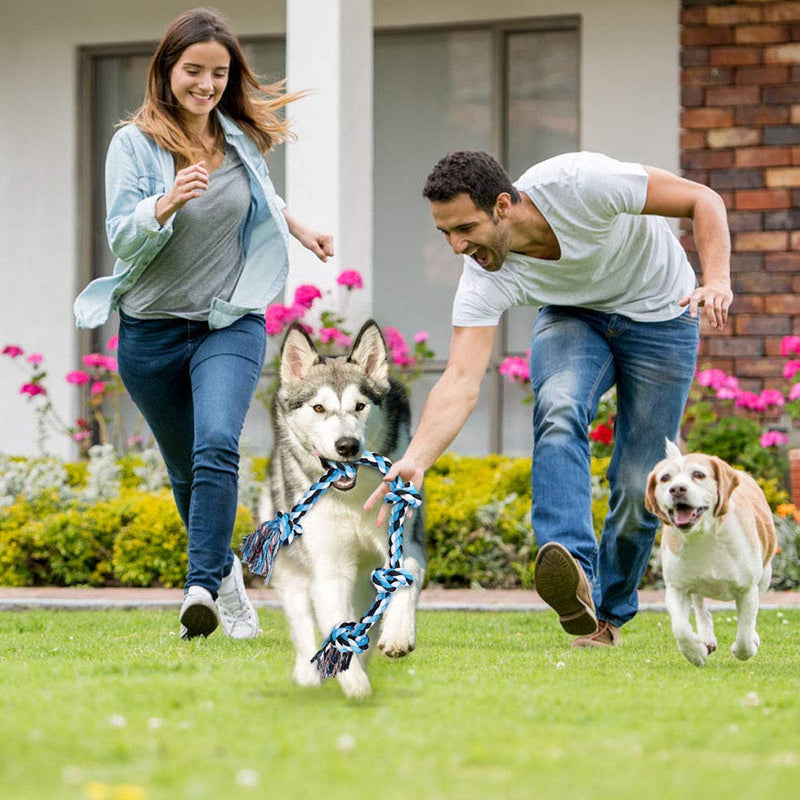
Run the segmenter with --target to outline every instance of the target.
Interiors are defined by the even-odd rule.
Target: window
[[[433,224],[421,191],[426,175],[437,159],[451,150],[483,149],[495,154],[515,178],[536,161],[578,148],[579,34],[577,18],[460,27],[375,32],[374,169],[374,280],[373,313],[382,325],[395,325],[407,334],[426,329],[439,360],[414,385],[414,418],[418,420],[426,395],[442,371],[449,341],[451,303],[461,270],[461,259],[451,252]],[[90,240],[85,247],[92,277],[112,273],[113,261],[104,234],[103,162],[116,123],[141,104],[152,46],[84,51],[84,85],[88,87],[88,181],[91,186]],[[478,408],[453,446],[458,452],[480,454],[494,451],[523,455],[530,452],[530,411],[519,387],[504,385],[496,369],[506,354],[525,354],[535,309],[512,309],[503,321],[492,365],[484,381]],[[249,61],[263,78],[272,81],[284,76],[285,46],[282,39],[249,40],[244,46]],[[270,173],[280,195],[284,186],[284,157],[280,148],[270,155]],[[96,346],[115,331],[115,321],[111,329],[97,333]],[[251,437],[264,450],[263,433]]]

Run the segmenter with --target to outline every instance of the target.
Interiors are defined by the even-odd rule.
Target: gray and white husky
[[[363,325],[348,356],[327,357],[320,354],[303,328],[295,323],[289,328],[282,344],[279,378],[280,382],[271,407],[274,444],[260,510],[262,520],[272,519],[276,511],[288,511],[324,472],[319,457],[340,461],[356,461],[365,449],[393,460],[404,452],[409,439],[410,409],[404,386],[389,375],[389,355],[379,327],[372,319]],[[388,523],[376,526],[377,509],[365,513],[362,506],[383,477],[377,470],[362,466],[354,479],[340,478],[314,505],[302,519],[303,534],[277,554],[271,581],[278,592],[296,650],[293,680],[303,686],[319,685],[321,675],[311,660],[318,649],[317,628],[325,637],[336,624],[361,618],[376,596],[369,574],[376,568],[388,565]],[[422,517],[418,510],[404,527],[404,567],[413,574],[413,584],[396,590],[383,616],[377,647],[389,657],[402,657],[415,648],[415,611],[426,568]],[[367,697],[372,691],[365,670],[371,647],[336,677],[348,697]]]

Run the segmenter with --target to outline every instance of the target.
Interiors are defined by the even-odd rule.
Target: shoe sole
[[[200,636],[206,637],[212,633],[217,627],[219,623],[217,616],[212,608],[201,603],[195,603],[184,610],[180,617],[180,622],[186,630],[181,632],[181,637],[185,639],[190,639]]]
[[[536,558],[534,575],[536,589],[541,599],[554,609],[559,616],[559,621],[563,629],[569,634],[579,636],[594,633],[597,628],[597,620],[593,609],[582,601],[577,595],[582,576],[578,564],[565,548],[555,543],[546,543],[539,551]]]

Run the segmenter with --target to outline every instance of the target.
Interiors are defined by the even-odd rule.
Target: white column
[[[372,111],[373,57],[372,0],[286,0],[287,90],[312,90],[312,94],[288,106],[298,140],[287,145],[286,177],[288,210],[305,224],[334,235],[335,257],[325,265],[292,238],[287,303],[297,285],[308,282],[333,291],[333,300],[345,296],[334,280],[343,269],[355,269],[364,276],[363,290],[351,293],[345,315],[352,331],[371,314],[372,302]]]

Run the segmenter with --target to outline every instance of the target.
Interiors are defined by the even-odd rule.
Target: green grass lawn
[[[702,670],[689,665],[676,649],[665,613],[643,613],[624,629],[623,647],[613,650],[572,650],[551,613],[420,613],[418,651],[396,663],[376,655],[370,667],[374,694],[368,702],[346,702],[335,680],[314,691],[291,685],[292,649],[281,612],[260,610],[264,635],[256,641],[231,642],[218,632],[208,640],[179,641],[176,612],[144,610],[125,612],[5,612],[0,617],[0,796],[5,800],[227,800],[231,798],[429,798],[497,800],[520,798],[784,798],[800,796],[800,611],[763,610],[758,618],[763,650],[749,662],[738,662],[727,652],[736,628],[731,611],[714,614],[720,647]]]

